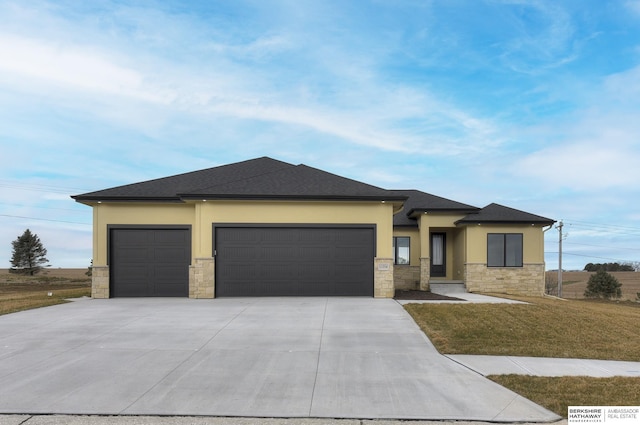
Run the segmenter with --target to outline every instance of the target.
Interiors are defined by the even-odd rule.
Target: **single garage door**
[[[216,283],[215,288],[217,297],[247,296],[373,296],[374,227],[266,227],[215,227],[214,238],[216,257]]]
[[[188,275],[191,256],[190,251],[191,244],[190,229],[186,228],[112,228],[110,232],[110,288],[112,297],[183,297],[188,296]]]

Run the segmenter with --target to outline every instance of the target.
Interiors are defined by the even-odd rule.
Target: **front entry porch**
[[[431,292],[445,295],[449,294],[460,293],[466,293],[468,292],[464,281],[460,280],[429,279],[429,289]]]

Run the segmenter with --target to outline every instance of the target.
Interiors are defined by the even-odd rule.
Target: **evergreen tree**
[[[42,244],[39,238],[36,234],[32,234],[28,228],[22,235],[12,242],[13,250],[11,261],[12,268],[11,272],[22,273],[32,275],[36,274],[43,268],[42,265],[48,263],[47,255],[47,251]]]
[[[622,284],[612,275],[601,269],[590,277],[585,291],[584,296],[588,298],[620,298],[622,294],[621,289]]]

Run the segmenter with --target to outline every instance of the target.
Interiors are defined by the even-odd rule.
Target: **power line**
[[[87,192],[87,190],[76,188],[64,187],[48,185],[40,184],[30,184],[20,183],[8,181],[0,181],[0,187],[33,191],[46,192],[51,192],[63,194]]]
[[[563,255],[569,255],[582,257],[603,259],[610,260],[612,260],[621,263],[631,263],[636,261],[630,260],[624,260],[615,258],[596,256],[583,254],[569,253],[565,251],[563,251]],[[558,252],[550,251],[545,251],[545,254],[558,254]]]
[[[0,214],[0,216],[4,217],[17,218],[34,220],[43,221],[54,222],[69,223],[74,224],[89,225],[93,225],[90,223],[84,223],[71,221],[48,219],[31,217],[14,215]]]
[[[620,228],[634,230],[640,231],[640,228],[636,227],[628,226],[623,226],[610,224],[600,223],[596,223],[586,222],[578,220],[569,220],[573,223],[595,226],[600,227],[607,227]]]
[[[86,208],[85,211],[84,211],[77,209],[66,208],[48,207],[44,206],[28,205],[10,204],[6,203],[0,203],[0,205],[15,207],[26,208],[32,208],[47,209],[63,211],[67,211],[79,213],[86,213]]]
[[[595,247],[612,249],[623,250],[636,251],[640,251],[640,248],[629,248],[615,247],[599,245],[592,244],[588,244],[572,242],[566,242],[564,243],[575,245],[588,246]]]
[[[640,233],[640,228],[633,227],[598,223],[591,223],[572,220],[567,225],[574,227],[591,229],[597,231],[602,231],[618,233],[622,232],[629,233]]]

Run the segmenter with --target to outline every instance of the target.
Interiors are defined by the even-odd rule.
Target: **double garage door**
[[[247,296],[373,296],[374,231],[373,227],[216,227],[214,233],[216,257],[216,297]]]
[[[261,226],[226,226],[214,228],[215,274],[215,297],[253,296],[373,296],[374,227],[328,227]],[[112,296],[164,296],[179,297],[188,296],[188,272],[191,259],[191,230],[187,228],[119,228],[110,230],[110,271]]]

